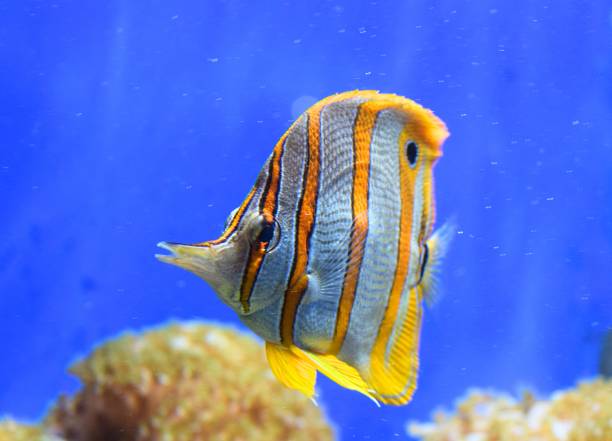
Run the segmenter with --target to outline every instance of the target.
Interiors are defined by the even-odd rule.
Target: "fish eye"
[[[411,168],[413,168],[415,165],[417,161],[418,157],[418,148],[417,144],[413,141],[409,141],[407,145],[406,150],[408,161]]]
[[[262,226],[260,231],[255,241],[259,244],[266,244],[265,249],[267,254],[272,251],[278,246],[280,240],[280,236],[281,230],[280,225],[276,219],[269,221],[262,219]]]

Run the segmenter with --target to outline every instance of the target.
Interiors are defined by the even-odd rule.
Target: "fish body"
[[[303,113],[278,141],[243,203],[229,216],[224,233],[216,240],[190,245],[160,243],[173,254],[158,256],[160,260],[186,268],[203,277],[249,328],[266,341],[266,352],[272,371],[282,383],[313,397],[317,370],[343,386],[387,404],[405,404],[415,391],[418,368],[418,352],[423,300],[431,296],[435,272],[450,236],[448,227],[434,234],[433,166],[442,153],[441,146],[448,134],[444,125],[432,112],[403,97],[371,91],[351,91],[327,97]]]

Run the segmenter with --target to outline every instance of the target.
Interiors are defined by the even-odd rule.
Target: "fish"
[[[442,154],[442,146],[449,134],[444,123],[429,110],[402,96],[370,90],[355,90],[329,96],[311,106],[287,130],[274,147],[244,201],[228,217],[222,235],[214,240],[192,244],[161,242],[157,245],[169,253],[155,255],[159,260],[189,270],[204,279],[249,329],[265,341],[265,352],[272,372],[281,383],[314,399],[317,373],[323,374],[345,388],[359,392],[379,404],[400,405],[410,402],[417,385],[420,333],[424,302],[434,302],[439,269],[454,228],[448,223],[434,232],[435,209],[433,167]]]

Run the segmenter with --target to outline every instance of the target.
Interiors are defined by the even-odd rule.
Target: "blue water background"
[[[456,216],[460,228],[444,270],[444,293],[438,305],[426,311],[422,340],[422,364],[418,391],[410,406],[377,408],[367,399],[322,380],[320,400],[344,439],[405,439],[404,422],[426,418],[437,405],[449,405],[470,386],[493,387],[516,393],[526,386],[545,394],[595,374],[601,337],[612,322],[612,4],[607,1],[420,1],[388,2],[96,1],[0,1],[0,411],[21,418],[38,418],[61,391],[75,391],[79,384],[65,372],[68,365],[101,341],[124,330],[157,324],[172,318],[202,318],[237,323],[237,317],[218,300],[206,283],[188,273],[153,259],[158,240],[193,242],[218,237],[227,214],[242,201],[273,145],[308,100],[351,89],[374,89],[406,95],[435,110],[452,132],[436,170],[438,219]]]

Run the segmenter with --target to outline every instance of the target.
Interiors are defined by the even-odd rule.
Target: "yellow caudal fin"
[[[372,352],[368,381],[376,392],[374,396],[385,404],[402,405],[410,401],[416,388],[419,361],[418,352],[422,312],[420,287],[418,286],[404,292],[398,305],[397,312],[387,323],[383,323]]]
[[[342,387],[362,393],[374,401],[378,406],[378,402],[375,397],[372,389],[363,379],[359,373],[355,368],[340,360],[335,355],[319,355],[304,351],[297,348],[292,348],[293,351],[297,352],[302,356],[308,358],[316,367],[316,369]]]
[[[281,383],[290,388],[298,390],[311,399],[314,395],[314,388],[316,381],[316,369],[312,361],[284,346],[277,344],[266,342],[266,355],[271,369],[275,376]]]

